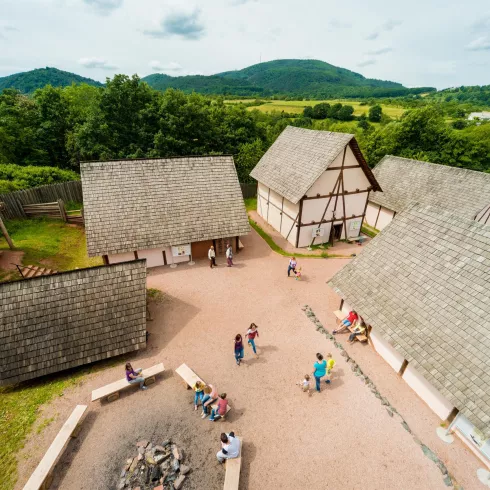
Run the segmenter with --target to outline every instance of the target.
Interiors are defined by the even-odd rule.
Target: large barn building
[[[146,269],[144,260],[109,266],[102,266],[59,273],[0,284],[0,385],[16,383],[138,350],[146,347]]]
[[[383,191],[370,193],[365,222],[372,227],[378,230],[382,230],[391,222],[395,215],[414,202],[437,206],[468,219],[475,219],[481,222],[490,222],[488,218],[490,205],[490,174],[482,172],[387,155],[374,167],[373,172]]]
[[[366,163],[353,135],[349,134],[304,129],[289,126],[285,129],[251,172],[251,176],[258,181],[257,210],[259,215],[291,243],[294,247],[304,247],[359,236],[362,222],[364,218],[369,194],[373,190],[381,192],[381,188]]]
[[[248,233],[250,228],[241,190],[232,156],[210,156],[206,157],[184,157],[180,158],[89,162],[81,163],[81,172],[84,201],[84,210],[88,256],[103,256],[106,263],[114,263],[145,258],[149,267],[188,262],[191,258],[204,258],[212,244],[219,253],[228,241],[237,249],[239,237]]]
[[[441,419],[453,423],[453,428],[474,451],[488,463],[490,456],[490,227],[474,220],[461,217],[436,207],[418,204],[413,204],[400,213],[387,228],[373,239],[362,252],[328,282],[342,299],[341,309],[345,312],[354,309],[366,322],[369,341],[376,350]]]

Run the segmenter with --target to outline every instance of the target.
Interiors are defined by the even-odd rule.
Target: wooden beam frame
[[[350,166],[336,167],[330,167],[325,170],[327,171],[336,170],[340,170],[341,168],[348,169],[359,168],[363,168],[359,165],[348,165]]]
[[[109,265],[109,260],[108,255],[104,255],[102,256],[104,265]]]
[[[381,207],[381,205],[377,205],[379,206],[377,217],[375,221],[374,228],[377,229],[377,224],[379,217],[382,205]]]
[[[297,234],[295,247],[298,248],[299,248],[299,241],[301,230],[301,221],[303,205],[303,199],[305,198],[301,198],[300,203],[299,201],[300,207],[299,205],[298,219],[298,223],[297,227],[298,229]]]
[[[304,200],[327,199],[326,198],[338,196],[342,196],[356,194],[360,194],[368,192],[369,194],[370,190],[367,189],[365,190],[347,191],[334,194],[334,193],[326,195],[320,195],[309,197],[304,197]]]
[[[403,377],[403,375],[409,363],[408,364],[408,360],[404,359],[404,360],[397,374],[399,375],[397,376]]]
[[[343,220],[340,218],[336,218],[328,220],[324,220],[321,222],[315,222],[307,223],[299,225],[297,226],[303,227],[303,228],[308,226],[319,225],[326,223],[328,223],[339,222]],[[353,219],[360,218],[363,216],[361,215],[355,215],[353,216],[348,217],[345,219]]]

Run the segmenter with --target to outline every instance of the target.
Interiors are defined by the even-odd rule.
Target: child
[[[223,393],[219,395],[219,396],[217,409],[213,409],[211,410],[211,414],[209,420],[213,422],[220,419],[220,418],[225,416],[227,412],[227,410],[228,402],[226,398],[227,394]]]
[[[204,387],[204,396],[202,400],[202,419],[206,418],[209,414],[210,409],[210,405],[215,402],[218,398],[218,392],[216,387],[210,384]]]
[[[194,410],[197,411],[197,410],[199,402],[200,400],[202,405],[203,395],[204,397],[204,390],[203,392],[205,385],[201,381],[197,381],[194,387],[195,392],[194,403]]]
[[[234,351],[236,362],[238,366],[240,366],[241,360],[244,356],[244,352],[242,336],[238,333],[235,338]]]
[[[330,384],[330,376],[333,369],[336,363],[336,362],[333,358],[331,353],[328,353],[327,358],[328,359],[327,364],[327,370],[326,377],[327,375],[326,383],[329,384]]]
[[[311,397],[310,384],[310,377],[307,373],[304,377],[303,381],[297,383],[302,389],[303,392],[308,392],[308,393]]]
[[[252,322],[249,328],[246,333],[246,337],[248,338],[248,344],[252,347],[254,354],[255,354],[257,358],[258,356],[256,349],[255,341],[254,339],[259,336],[256,324]]]
[[[302,268],[301,267],[299,268],[295,271],[294,270],[295,275],[295,279],[297,280],[301,280],[302,273],[301,272]]]

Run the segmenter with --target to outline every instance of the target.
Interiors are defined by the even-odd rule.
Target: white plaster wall
[[[287,239],[289,243],[290,243],[294,246],[296,246],[296,240],[298,232],[298,228],[297,228],[296,224],[295,224],[292,230]],[[286,231],[286,234],[283,236],[286,236],[289,231],[289,227]]]
[[[282,218],[282,223],[280,232],[282,236],[287,237],[288,234],[291,230],[291,233],[287,239],[288,239],[289,242],[291,238],[291,236],[296,228],[296,224],[293,219],[289,218],[286,214],[283,213]],[[293,235],[296,236],[296,234]],[[294,222],[294,227],[293,225]]]
[[[344,177],[344,190],[350,192],[357,190],[355,189],[363,190],[367,190],[371,185],[364,172],[362,168],[358,167],[359,168],[344,169],[343,173]],[[358,164],[357,159],[353,165]]]
[[[312,225],[308,226],[302,226],[300,229],[300,237],[298,245],[300,247],[305,247],[309,246],[312,242],[313,238],[312,234],[314,230],[318,228],[318,225]],[[320,226],[325,229],[324,236],[315,238],[314,244],[319,244],[328,242],[329,239],[331,223],[325,223]]]
[[[148,268],[164,265],[163,252],[163,248],[159,249],[152,249],[138,250],[138,258],[141,259],[145,258],[147,267]],[[168,258],[168,252],[167,255]]]
[[[365,193],[353,194],[345,196],[346,218],[348,218],[353,215],[360,216],[364,213],[364,209],[366,205],[367,196],[367,192],[363,192]]]
[[[309,197],[314,197],[318,194],[322,195],[326,195],[333,191],[340,172],[340,170],[329,170],[324,172],[307,192],[306,195]]]
[[[358,237],[360,235],[362,223],[362,218],[352,218],[346,220],[346,227],[345,231],[343,228],[343,237],[346,238]],[[351,227],[354,222],[358,223],[357,229],[351,229]]]
[[[369,225],[373,227],[375,227],[376,217],[377,219],[379,209],[379,205],[369,202],[366,211],[365,222]]]
[[[370,338],[375,349],[392,368],[397,372],[399,372],[405,358],[395,349],[373,328],[370,333]]]
[[[319,222],[323,215],[326,206],[330,198],[324,198],[322,199],[304,200],[302,209],[301,220],[302,224],[307,224],[312,222],[310,221]],[[334,208],[335,204],[335,197],[333,197],[330,202],[326,213],[323,219],[328,220],[332,219],[332,212]],[[341,215],[340,209],[341,207],[341,202],[338,202],[337,207],[337,216]],[[339,201],[341,201],[341,197],[339,197]]]
[[[343,154],[343,148],[334,160],[329,166],[329,168],[341,167],[342,166]],[[347,154],[346,157],[347,159]]]
[[[167,263],[168,265],[173,264],[171,263],[176,264],[190,261],[190,257],[188,255],[176,256],[174,257],[172,254],[172,248],[170,247],[166,247],[164,248],[166,255]],[[162,256],[163,258],[163,253]]]
[[[269,201],[276,206],[281,209],[282,203],[282,196],[280,195],[276,192],[271,189],[270,192]]]
[[[441,395],[435,387],[434,387],[409,363],[403,375],[403,378],[407,383],[443,421],[446,419],[454,408],[454,405]]]
[[[109,262],[109,264],[114,264],[122,262],[130,261],[135,260],[135,257],[134,252],[128,252],[126,253],[116,254],[108,256]]]
[[[269,206],[269,210],[268,221],[269,223],[275,230],[280,231],[281,215],[281,211],[271,204]]]
[[[266,205],[268,193],[268,187],[260,183],[258,183],[257,200],[257,211],[260,216],[264,218],[266,218],[267,214],[267,205]]]
[[[299,212],[299,203],[295,204],[286,199],[284,199],[283,208],[285,213],[286,213],[291,217],[294,219],[296,218]]]
[[[376,229],[380,230],[380,231],[384,229],[392,220],[394,217],[394,212],[386,208],[382,207],[381,206],[381,210],[379,214],[376,226]]]

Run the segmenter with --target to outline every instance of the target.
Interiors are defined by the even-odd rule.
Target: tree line
[[[383,115],[380,106],[372,105],[366,115],[359,116],[357,122],[351,121],[353,110],[349,105],[323,103],[304,111],[313,111],[311,118],[276,112],[264,113],[242,104],[226,104],[222,98],[212,98],[197,94],[188,94],[172,89],[162,92],[154,90],[136,76],[116,75],[104,88],[82,84],[63,88],[47,86],[28,96],[7,88],[0,95],[0,192],[72,179],[78,171],[81,161],[132,158],[230,154],[234,155],[240,182],[250,182],[249,173],[264,153],[287,125],[317,129],[355,133],[370,165],[374,165],[386,154],[391,154],[490,172],[490,124],[473,125],[457,131],[446,123],[444,114],[436,103],[408,110],[400,120],[393,121]],[[65,174],[52,168],[73,171]],[[379,121],[376,127],[370,123]]]

